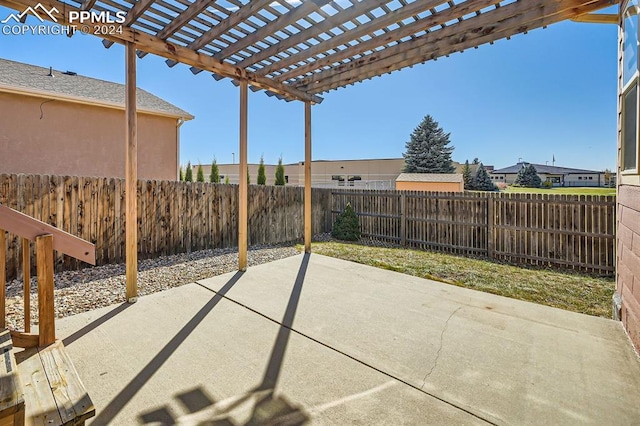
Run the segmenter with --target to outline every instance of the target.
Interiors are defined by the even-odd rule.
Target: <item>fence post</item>
[[[494,213],[495,205],[495,199],[494,194],[488,194],[487,201],[487,254],[489,258],[494,258],[495,254],[494,238],[495,226],[495,211]]]
[[[53,259],[53,237],[51,234],[36,236],[37,270],[38,283],[39,337],[39,346],[45,346],[55,341],[55,325],[54,302],[54,282]]]
[[[400,219],[400,240],[402,246],[406,246],[407,242],[406,239],[407,231],[406,202],[406,193],[402,191],[400,201],[400,214],[401,218]]]

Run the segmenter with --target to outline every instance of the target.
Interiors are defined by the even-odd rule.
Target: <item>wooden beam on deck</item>
[[[260,70],[260,74],[266,75],[276,70],[284,68],[326,52],[342,45],[347,45],[353,40],[360,38],[418,14],[439,6],[448,1],[444,0],[429,0],[425,1],[417,1],[397,9],[378,18],[357,26],[351,30],[330,38],[325,41],[303,51],[288,57]]]
[[[311,253],[312,226],[312,215],[311,182],[312,143],[311,134],[311,102],[305,102],[305,161],[304,165],[305,177],[304,204],[304,239],[305,253]]]
[[[49,234],[36,237],[37,276],[38,282],[38,323],[39,346],[45,346],[55,342],[55,324],[54,301],[54,273],[53,250],[53,235]],[[25,324],[27,320],[27,316],[25,313]]]
[[[248,84],[245,79],[240,82],[240,119],[239,162],[239,174],[238,225],[238,248],[239,252],[238,267],[238,271],[245,271],[247,267],[248,231],[248,187],[247,176],[248,172],[247,157],[248,105]]]
[[[428,30],[439,25],[443,25],[450,21],[458,18],[494,5],[500,3],[501,0],[478,0],[473,2],[466,2],[453,6],[438,13],[430,15],[418,21],[399,27],[394,30],[373,36],[369,39],[321,58],[308,64],[299,66],[278,76],[277,81],[285,81],[312,71],[336,64],[344,60],[365,52],[372,51],[376,48],[394,42],[398,41],[417,33]]]
[[[219,59],[223,59],[228,57],[274,34],[278,31],[294,23],[310,14],[328,3],[332,0],[308,0],[303,2],[298,6],[294,8],[252,33],[240,39],[223,50],[215,54],[213,57]]]
[[[155,0],[138,0],[129,11],[122,26],[130,26],[152,5]],[[103,45],[107,48],[111,47],[115,42],[108,40],[104,40]]]
[[[30,248],[30,241],[26,238],[22,238],[22,256],[23,278],[23,293],[24,319],[24,331],[29,334],[30,330],[30,320],[31,319],[30,312],[30,283],[31,279]]]
[[[237,63],[238,67],[245,68],[268,58],[306,41],[317,37],[321,34],[355,19],[364,14],[376,8],[389,2],[389,0],[367,0],[355,4],[341,12],[312,26],[289,37],[274,45],[253,54],[247,58]],[[271,71],[281,68],[280,61],[257,71],[261,75],[267,75]]]
[[[619,22],[619,18],[617,14],[606,14],[590,13],[588,14],[581,15],[571,19],[572,21],[582,23],[588,23],[609,24],[613,24],[617,25]]]
[[[200,53],[191,48],[168,42],[146,32],[134,29],[126,26],[122,26],[122,31],[108,34],[101,34],[99,26],[90,26],[90,33],[104,39],[120,43],[133,42],[138,50],[153,54],[226,77],[239,80],[247,80],[252,86],[281,95],[288,99],[321,103],[323,99],[317,96],[308,94],[289,86],[223,61],[218,60],[208,55]],[[80,11],[80,9],[56,0],[0,0],[0,5],[16,10],[22,11],[29,7],[35,7],[40,4],[50,10],[54,8],[59,11],[51,14],[59,25],[70,25],[68,15],[70,11]],[[43,19],[51,20],[49,16],[42,16]],[[253,1],[248,4],[256,3]]]
[[[557,2],[543,7],[528,3],[519,2],[510,4],[461,22],[393,46],[321,72],[302,80],[296,85],[299,89],[313,93],[319,93],[439,57],[523,32],[569,19],[575,16],[600,9],[609,5],[609,0],[597,0],[590,2],[583,0],[560,0]]]
[[[125,46],[126,68],[126,96],[125,105],[126,137],[125,180],[125,202],[126,268],[126,300],[130,303],[137,301],[137,242],[138,238],[137,231],[137,119],[136,91],[137,87],[136,82],[136,48],[134,43],[127,42]]]

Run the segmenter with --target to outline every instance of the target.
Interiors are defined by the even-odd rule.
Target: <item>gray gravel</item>
[[[125,264],[117,264],[88,268],[78,271],[65,271],[55,275],[54,303],[56,316],[60,318],[125,301]],[[210,277],[237,270],[237,249],[215,249],[175,255],[140,261],[138,282],[139,296],[143,296]],[[22,279],[9,282],[7,286],[7,325],[14,329],[23,329],[23,308]],[[250,266],[265,263],[295,255],[300,252],[292,245],[253,246],[248,253],[248,262]],[[31,283],[31,312],[32,324],[37,324],[37,287],[35,277]]]

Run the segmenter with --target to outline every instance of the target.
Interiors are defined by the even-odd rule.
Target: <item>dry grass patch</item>
[[[462,257],[448,254],[397,248],[385,248],[335,242],[313,243],[313,252],[346,260],[477,290],[585,314],[611,318],[611,300],[615,286],[614,279],[610,277],[598,277],[576,273],[563,272],[548,269],[520,267],[486,260]]]

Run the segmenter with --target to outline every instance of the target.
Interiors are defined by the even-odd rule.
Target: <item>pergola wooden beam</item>
[[[296,7],[284,14],[280,16],[255,32],[242,38],[225,49],[215,54],[214,58],[219,59],[223,59],[228,57],[247,47],[272,35],[276,32],[301,19],[333,0],[306,0]]]
[[[290,66],[343,45],[347,44],[353,40],[387,27],[403,20],[441,5],[448,2],[445,0],[420,0],[395,10],[377,19],[372,20],[338,36],[330,38],[324,42],[314,46],[299,53],[288,57],[260,70],[260,75],[267,75],[273,72]]]
[[[85,0],[82,2],[81,9],[81,10],[85,11],[89,10],[93,7],[96,2],[96,0]]]
[[[577,15],[597,10],[611,5],[609,0],[586,1],[582,0],[558,0],[546,6],[536,6],[528,2],[513,3],[445,28],[371,54],[337,67],[318,73],[305,81],[313,80],[305,85],[301,85],[299,89],[314,93],[320,93],[338,87],[349,84],[462,50],[516,34],[565,20]]]
[[[189,49],[197,50],[203,47],[215,39],[257,12],[270,4],[274,0],[253,0],[242,6],[236,11],[232,13],[224,20],[214,26],[188,45]]]
[[[198,15],[210,4],[212,0],[198,0],[193,3],[159,32],[155,35],[160,39],[165,40],[179,30],[190,21]],[[142,51],[138,52],[138,58],[143,58],[147,53]]]
[[[277,77],[277,81],[286,81],[290,79],[327,66],[330,66],[343,60],[374,49],[380,46],[394,42],[422,31],[426,31],[433,27],[440,25],[460,17],[493,5],[499,4],[501,0],[474,0],[451,7],[437,14],[432,15],[410,24],[400,27],[394,30],[347,48],[308,64],[297,67]],[[303,85],[307,82],[302,81],[296,85]],[[312,75],[309,79],[316,78]]]
[[[155,0],[138,0],[134,5],[129,11],[126,16],[123,26],[131,26],[149,7],[153,4]],[[107,48],[111,47],[114,43],[113,41],[103,40],[103,45]]]
[[[347,22],[354,20],[358,17],[380,6],[389,2],[389,0],[368,0],[359,2],[339,13],[312,26],[305,30],[291,36],[276,45],[271,46],[258,52],[246,59],[236,65],[243,68],[266,59],[290,48],[298,45],[317,36]],[[266,75],[264,68],[258,72],[262,75]]]
[[[582,15],[570,19],[575,22],[586,23],[611,24],[618,24],[618,14],[601,14],[590,13]]]
[[[140,50],[183,63],[226,77],[247,81],[254,86],[281,95],[287,99],[306,101],[321,103],[323,98],[303,92],[292,87],[255,74],[228,63],[197,52],[186,47],[167,42],[147,33],[124,26],[122,26],[122,34],[94,34],[99,37],[119,43],[131,42],[135,44],[136,49]],[[59,12],[54,14],[59,25],[69,25],[68,18],[69,11],[80,11],[75,8],[56,0],[43,0],[39,2],[35,0],[0,0],[0,4],[16,10],[23,10],[27,7],[34,7],[39,3],[50,9],[54,6]],[[90,28],[91,32],[94,33],[94,28]],[[63,14],[64,10],[68,15]]]
[[[136,76],[136,54],[135,43],[127,42],[125,46],[126,81],[125,112],[126,117],[125,126],[126,131],[125,140],[126,145],[125,150],[125,227],[126,243],[125,247],[126,263],[126,300],[130,303],[136,302],[138,293],[137,282],[137,244],[138,238],[137,205],[137,110],[136,95],[137,91]]]
[[[311,105],[309,102],[305,102],[304,111],[305,109],[305,152],[304,175],[305,180],[304,199],[304,241],[305,253],[311,253],[312,226],[312,191],[311,187],[312,183],[311,175],[312,153],[311,120]]]
[[[248,183],[247,179],[248,171],[247,155],[248,123],[248,86],[246,81],[240,81],[240,110],[239,114],[240,118],[239,143],[239,178],[238,213],[238,248],[239,252],[238,261],[238,271],[245,271],[247,267],[248,233]]]

